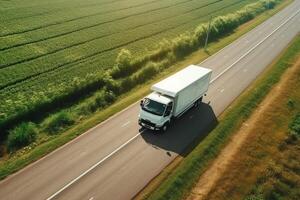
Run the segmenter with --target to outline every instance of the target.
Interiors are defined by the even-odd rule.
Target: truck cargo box
[[[151,89],[156,92],[174,98],[174,105],[173,116],[178,116],[194,103],[198,99],[203,96],[208,89],[210,79],[212,72],[212,70],[194,65],[191,65],[169,77],[153,85]]]

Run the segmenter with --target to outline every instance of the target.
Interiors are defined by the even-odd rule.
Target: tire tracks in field
[[[108,36],[119,34],[125,31],[128,31],[136,29],[141,27],[150,25],[180,16],[180,15],[184,15],[199,9],[201,9],[213,4],[218,3],[223,0],[216,0],[216,1],[209,3],[200,6],[184,12],[179,15],[175,15],[167,17],[162,18],[162,19],[151,22],[146,24],[142,24],[118,31],[101,35],[96,37],[91,38],[87,40],[80,42],[64,47],[53,50],[46,53],[35,56],[21,60],[14,62],[4,64],[0,65],[0,69],[2,69],[13,66],[17,64],[20,64],[34,60],[44,56],[50,55],[73,47],[79,46],[98,39],[101,39]],[[57,35],[58,36],[49,37],[46,39],[42,39],[35,42],[31,42],[24,45],[29,45],[34,44],[38,42],[42,42],[51,39],[64,36],[68,34],[80,31],[84,29],[86,28],[83,28],[83,29],[79,29],[65,33]],[[106,22],[98,23],[98,25],[97,26],[113,22],[115,22],[118,20],[112,20]],[[134,15],[131,15],[127,17],[119,18],[119,20],[121,20],[126,19],[133,16]],[[2,52],[9,49],[2,48],[5,50],[0,49],[0,52]],[[23,45],[16,45],[14,48],[21,46],[25,46]],[[194,1],[192,0],[187,0],[190,1]],[[95,26],[90,27],[91,28]],[[140,13],[143,14],[145,13]]]
[[[176,28],[183,25],[187,24],[191,22],[191,20],[188,21],[182,23],[172,27],[164,29],[149,35],[146,35],[142,37],[134,39],[129,41],[112,47],[99,51],[93,53],[84,57],[79,58],[71,61],[60,64],[55,67],[46,70],[38,73],[27,76],[23,78],[12,81],[4,85],[0,85],[0,90],[2,90],[8,87],[10,87],[20,82],[22,82],[32,78],[34,78],[43,74],[51,72],[61,68],[62,67],[68,67],[69,65],[80,64],[86,62],[87,60],[97,56],[97,55],[111,51],[128,45],[148,38],[158,35],[166,31],[168,31]],[[196,17],[192,19],[193,21],[194,20],[207,16],[225,9],[238,4],[242,2],[244,0],[240,0],[240,1],[230,4],[225,7],[220,8],[208,14]]]
[[[157,2],[162,1],[160,0],[153,0],[151,1],[146,3],[133,6],[129,6],[124,8],[111,10],[103,12],[100,12],[88,15],[78,17],[71,19],[51,23],[44,25],[39,26],[25,30],[21,31],[17,31],[0,35],[0,38],[16,35],[29,32],[34,31],[45,28],[47,28],[58,25],[66,23],[75,21],[86,18],[94,16],[99,16],[112,13],[130,9],[133,8],[141,7],[147,5]],[[189,1],[193,1],[191,0],[186,0]]]

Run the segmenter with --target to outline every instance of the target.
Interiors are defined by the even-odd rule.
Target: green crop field
[[[142,56],[145,52],[155,48],[157,44],[165,38],[172,38],[186,31],[191,31],[199,24],[207,21],[212,16],[218,16],[233,12],[248,4],[257,0],[84,0],[54,0],[50,1],[40,0],[14,0],[6,1],[2,0],[0,4],[0,109],[0,125],[9,119],[22,116],[27,110],[36,110],[42,108],[61,96],[65,96],[78,88],[82,88],[100,79],[105,71],[113,67],[117,56],[121,49],[129,49],[134,56]]]

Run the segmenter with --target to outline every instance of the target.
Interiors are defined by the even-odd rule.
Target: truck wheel
[[[169,123],[165,123],[161,129],[162,134],[163,133],[167,131],[169,127]]]
[[[194,107],[198,107],[200,103],[199,99],[198,101],[197,99],[194,104]]]
[[[196,102],[195,100],[194,107],[198,107],[201,103],[203,99],[203,97],[199,98]]]

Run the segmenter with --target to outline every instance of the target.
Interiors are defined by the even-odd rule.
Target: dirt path
[[[236,154],[241,148],[251,134],[255,133],[255,126],[259,121],[263,119],[262,113],[268,109],[270,105],[280,94],[283,90],[284,86],[289,78],[300,65],[300,57],[295,64],[285,72],[280,81],[269,93],[263,101],[254,112],[251,116],[242,126],[236,134],[232,137],[227,146],[223,149],[219,155],[212,164],[205,172],[200,178],[196,186],[195,186],[187,200],[201,200],[206,199],[207,195],[211,192],[218,181],[224,173],[229,172],[229,167],[232,160],[235,159]]]

